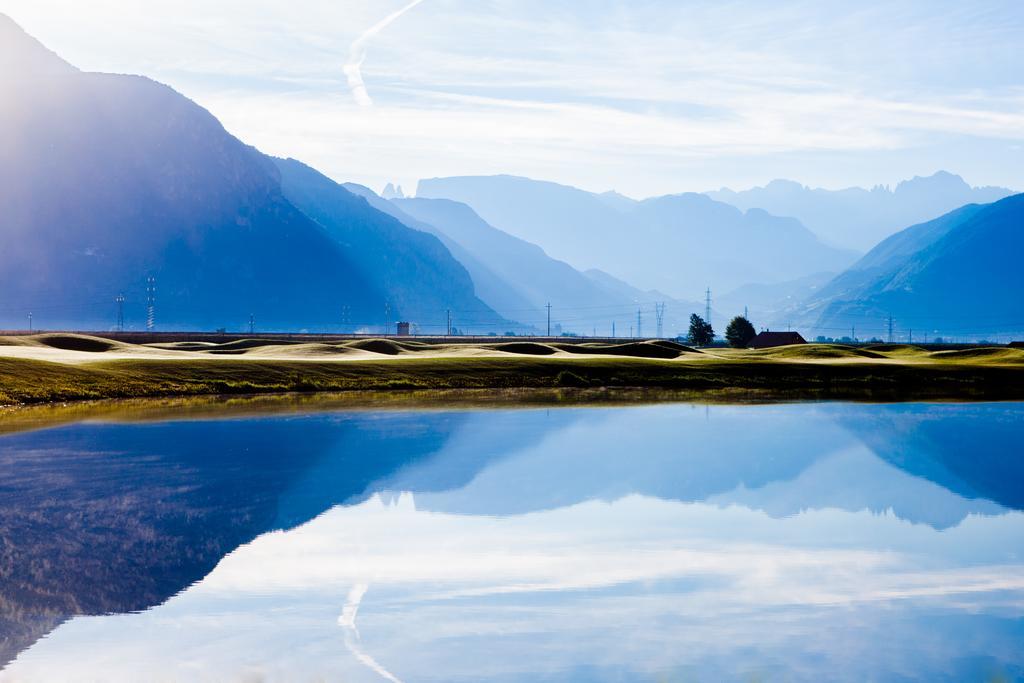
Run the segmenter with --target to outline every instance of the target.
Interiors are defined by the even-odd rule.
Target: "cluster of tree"
[[[733,348],[746,348],[757,334],[755,328],[745,316],[736,316],[729,323],[725,332],[725,339]],[[713,343],[715,335],[712,325],[697,314],[691,314],[690,319],[690,326],[687,338],[689,344],[696,346],[708,346]]]

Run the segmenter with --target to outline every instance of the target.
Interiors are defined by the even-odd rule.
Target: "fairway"
[[[410,340],[364,339],[330,343],[292,343],[265,339],[237,340],[226,343],[186,342],[140,345],[81,335],[53,334],[0,338],[0,405],[95,399],[265,393],[466,389],[638,388],[689,390],[744,390],[786,398],[844,398],[876,400],[1018,398],[1024,395],[1024,350],[990,347],[953,351],[930,351],[919,347],[886,345],[863,347],[812,344],[763,350],[695,349],[668,341],[636,341],[619,344],[542,343],[534,341],[457,344],[428,344]]]

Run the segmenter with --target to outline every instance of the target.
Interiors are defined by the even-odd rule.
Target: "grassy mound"
[[[907,344],[874,344],[863,347],[866,350],[889,355],[906,355],[922,353],[927,353],[926,350],[919,346]]]
[[[1014,348],[992,347],[939,351],[928,354],[930,358],[942,361],[968,361],[997,364],[1024,364],[1024,350]]]
[[[84,335],[68,334],[44,334],[32,338],[41,345],[63,350],[97,353],[111,351],[123,345],[113,341]]]
[[[491,346],[494,350],[501,351],[508,353],[527,355],[543,356],[556,354],[557,350],[554,346],[550,345],[532,342],[509,342],[507,343],[502,343]]]
[[[553,344],[552,346],[569,353],[578,354],[595,354],[656,359],[675,359],[683,352],[659,342],[630,342],[621,344]]]
[[[145,347],[166,350],[199,351],[217,347],[217,344],[211,342],[191,341],[182,341],[180,342],[173,342],[144,344]]]
[[[408,350],[403,343],[393,341],[386,339],[368,339],[349,342],[344,345],[349,348],[359,350],[390,356],[398,355]]]
[[[792,345],[754,351],[753,353],[761,357],[790,360],[809,359],[854,359],[858,358],[881,359],[887,357],[880,353],[866,349],[841,345],[815,344],[807,344],[805,345]]]

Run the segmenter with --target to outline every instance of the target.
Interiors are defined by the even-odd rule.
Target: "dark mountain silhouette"
[[[418,324],[421,331],[439,333],[446,328],[446,309],[459,311],[459,325],[483,331],[510,325],[474,294],[474,282],[467,271],[439,239],[405,224],[401,220],[374,207],[366,199],[298,161],[274,159],[281,177],[284,196],[323,228],[349,252],[360,255],[355,264],[361,276],[377,283],[405,318]]]
[[[264,324],[290,328],[322,324],[337,317],[335,302],[343,292],[353,292],[353,306],[367,315],[383,306],[384,295],[375,284],[359,277],[350,254],[283,198],[275,169],[259,153],[230,136],[211,114],[167,87],[141,77],[78,72],[24,34],[7,17],[0,17],[4,60],[0,80],[0,212],[5,224],[0,234],[0,324],[24,327],[27,312],[33,312],[38,326],[109,328],[115,320],[114,296],[126,293],[128,322],[141,325],[147,277],[157,277],[158,326],[241,327],[252,313]]]
[[[385,320],[443,318],[444,307],[458,305],[494,317],[474,296],[469,276],[437,240],[400,224],[328,181],[320,189],[299,182],[293,172],[285,189],[276,163],[227,133],[209,112],[167,87],[142,77],[79,72],[31,38],[6,17],[0,17],[0,245],[0,327],[25,327],[30,311],[38,328],[110,328],[116,320],[115,296],[125,294],[127,324],[138,329],[144,322],[148,277],[156,278],[156,328],[242,329],[252,313],[261,329],[338,329],[346,318],[352,327],[384,325]],[[312,215],[312,219],[290,201],[285,190]]]
[[[619,195],[597,195],[571,187],[509,176],[428,179],[419,182],[417,197],[450,199],[470,205],[488,224],[542,247],[546,252],[581,269],[598,268],[645,290],[658,289],[680,299],[694,298],[708,286],[722,292],[752,281],[783,282],[826,269],[840,270],[854,261],[856,253],[826,246],[795,219],[775,217],[762,210],[742,211],[699,194],[672,195],[635,202]]]
[[[894,317],[901,337],[913,328],[918,339],[931,335],[970,337],[1020,334],[1024,329],[1024,272],[1019,261],[1024,248],[1024,195],[1015,195],[991,204],[965,206],[937,219],[905,229],[882,242],[857,263],[824,287],[798,310],[805,324],[813,324],[819,329],[846,329],[855,324],[865,334],[880,334],[890,313]]]
[[[899,183],[894,190],[879,185],[872,189],[850,188],[839,190],[814,189],[789,180],[774,180],[766,186],[738,192],[726,188],[706,194],[715,199],[743,209],[760,208],[780,216],[794,216],[830,243],[864,251],[906,226],[930,220],[968,203],[991,203],[1014,193],[1009,189],[997,187],[971,187],[959,176],[940,171],[928,177],[918,177]]]

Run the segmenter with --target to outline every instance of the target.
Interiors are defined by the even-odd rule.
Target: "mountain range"
[[[211,113],[169,88],[144,77],[80,72],[0,14],[0,326],[11,328],[111,329],[122,297],[127,328],[142,329],[153,297],[156,329],[244,329],[383,332],[403,318],[425,333],[441,333],[449,323],[473,333],[546,332],[550,303],[552,333],[657,333],[655,302],[666,303],[662,332],[671,336],[686,329],[689,313],[702,311],[705,288],[714,290],[718,304],[711,316],[720,333],[727,319],[750,306],[757,324],[791,324],[814,336],[887,335],[888,318],[895,318],[896,336],[1014,336],[1024,331],[1020,297],[1021,197],[1002,187],[975,188],[946,171],[885,188],[826,191],[782,180],[742,192],[687,193],[636,200],[614,192],[597,194],[564,185],[512,176],[434,178],[420,181],[415,198],[390,185],[381,197],[364,186],[338,182],[296,160],[271,158],[230,135]],[[858,261],[858,251],[835,245],[872,249]]]
[[[38,327],[110,329],[115,321],[115,297],[124,294],[126,323],[137,328],[144,323],[150,287],[155,289],[157,328],[242,328],[253,315],[259,326],[272,329],[337,329],[347,318],[350,328],[382,329],[389,319],[408,317],[443,321],[446,305],[474,311],[475,321],[494,321],[499,317],[474,295],[470,276],[435,237],[410,229],[334,183],[293,172],[231,136],[210,113],[168,87],[142,77],[81,72],[32,39],[7,17],[0,16],[0,173],[0,214],[5,218],[0,237],[0,325],[23,328],[31,312]]]
[[[775,216],[759,209],[743,211],[695,192],[659,197],[637,202],[616,194],[597,195],[572,187],[512,176],[431,178],[418,182],[417,198],[449,199],[470,205],[488,224],[542,247],[547,253],[582,270],[597,268],[642,289],[657,289],[680,299],[699,298],[707,287],[723,292],[750,282],[783,282],[824,270],[838,271],[855,261],[858,253],[826,245],[796,219]]]
[[[911,334],[921,340],[939,336],[958,338],[1019,334],[1024,328],[1024,271],[1019,260],[1024,248],[1024,194],[1017,194],[987,205],[967,205],[936,219],[907,228],[880,243],[853,266],[820,289],[794,311],[794,316],[822,336],[837,336],[854,327],[860,335],[888,335],[888,317],[893,316],[896,338],[909,339]]]
[[[879,185],[870,190],[855,187],[839,190],[814,189],[789,180],[775,180],[765,186],[737,192],[727,188],[706,193],[709,197],[744,210],[759,208],[781,216],[791,216],[799,220],[829,243],[863,252],[903,228],[935,218],[961,206],[971,203],[989,203],[1013,194],[1012,190],[999,187],[972,187],[959,176],[943,171],[927,177],[917,177],[901,182],[893,189]]]

